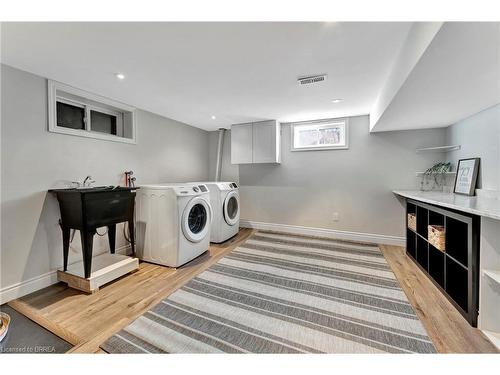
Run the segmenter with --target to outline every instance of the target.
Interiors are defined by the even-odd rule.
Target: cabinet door
[[[253,147],[253,138],[252,123],[245,124],[231,125],[231,164],[239,164],[252,163],[253,159],[252,151]]]
[[[280,146],[280,135],[279,124],[274,120],[270,121],[265,121],[253,123],[253,163],[280,163],[280,158],[279,152]]]

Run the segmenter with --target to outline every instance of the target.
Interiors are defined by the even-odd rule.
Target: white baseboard
[[[57,277],[57,270],[54,270],[18,283],[10,285],[0,289],[0,304],[3,304],[49,286],[58,282]],[[130,248],[129,244],[115,249],[116,253],[128,255]],[[102,253],[94,255],[97,256]]]
[[[0,304],[3,304],[15,299],[31,293],[51,285],[57,283],[57,271],[51,271],[44,274],[27,280],[19,283],[13,284],[9,286],[5,287],[0,290]]]
[[[345,231],[330,229],[309,227],[281,224],[259,222],[241,219],[240,226],[246,228],[250,228],[306,235],[364,242],[401,246],[405,246],[406,242],[404,237],[366,233]],[[58,282],[57,277],[57,271],[55,270],[39,276],[0,289],[0,304],[2,304],[49,286]],[[126,245],[115,249],[118,254],[128,254],[130,250],[130,246]]]
[[[482,332],[490,341],[493,344],[499,349],[500,349],[500,333],[496,332],[486,331],[487,330],[482,330]]]
[[[295,234],[306,235],[346,240],[399,246],[406,246],[406,241],[405,237],[357,232],[344,231],[331,229],[309,227],[281,224],[258,222],[242,219],[240,219],[240,226],[246,228],[251,228],[263,230],[268,230],[280,232],[285,232]]]

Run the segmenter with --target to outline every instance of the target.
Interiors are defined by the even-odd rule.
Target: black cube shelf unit
[[[479,234],[480,218],[474,215],[447,209],[416,201],[407,199],[406,207],[407,211],[407,219],[409,213],[415,214],[417,223],[416,231],[408,227],[407,222],[406,253],[446,296],[472,326],[476,327],[478,314],[479,260]],[[438,250],[428,240],[428,225],[443,225],[445,229],[445,251]]]

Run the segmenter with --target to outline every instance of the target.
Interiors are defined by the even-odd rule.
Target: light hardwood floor
[[[239,235],[221,245],[212,244],[209,251],[186,265],[176,269],[164,267],[143,262],[138,271],[123,277],[101,288],[98,293],[88,294],[69,288],[64,284],[59,283],[19,299],[9,302],[10,306],[34,321],[76,346],[69,352],[82,353],[92,353],[101,352],[98,346],[109,337],[155,305],[242,243],[254,232],[250,229],[241,229]]]
[[[498,353],[496,347],[477,329],[472,327],[453,306],[424,273],[406,256],[404,248],[394,246],[380,245],[381,250],[396,276],[401,286],[432,340],[439,353]]]
[[[223,245],[212,245],[208,252],[187,265],[177,269],[172,269],[142,262],[139,270],[103,287],[96,294],[88,295],[69,288],[63,284],[56,284],[27,296],[10,302],[10,306],[74,345],[70,352],[79,353],[103,353],[98,346],[112,335],[214,263],[247,239],[254,232],[249,229],[242,229],[239,235]],[[381,249],[439,352],[452,353],[496,352],[495,348],[478,330],[471,327],[413,262],[406,257],[403,248],[392,246],[381,246]]]

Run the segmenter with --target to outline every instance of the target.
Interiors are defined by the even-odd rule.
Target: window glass
[[[66,128],[84,130],[85,128],[85,124],[84,120],[85,116],[85,108],[57,101],[57,126]]]
[[[344,134],[344,129],[338,126],[329,128],[319,129],[319,145],[345,145]]]
[[[204,229],[207,222],[207,212],[204,206],[200,204],[195,204],[191,209],[188,216],[188,225],[191,232],[195,234],[200,233]]]
[[[113,115],[91,110],[91,130],[99,132],[113,135],[117,135],[117,116]]]
[[[299,128],[296,133],[297,134],[295,147],[304,147],[313,146],[317,144],[318,140],[318,129]]]
[[[303,150],[326,149],[347,148],[347,124],[343,121],[338,121],[334,122],[317,123],[303,124],[292,124],[292,133],[293,139],[292,150]]]
[[[57,82],[48,80],[48,131],[56,133],[112,141],[136,144],[135,109],[125,104],[103,97]]]
[[[227,204],[227,212],[230,219],[234,219],[236,216],[238,212],[238,202],[237,200],[233,195],[229,200]]]

